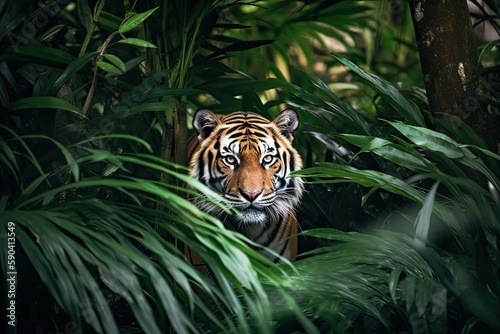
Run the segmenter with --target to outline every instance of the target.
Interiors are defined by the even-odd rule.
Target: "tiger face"
[[[217,115],[206,109],[200,109],[194,116],[193,125],[197,132],[200,146],[191,159],[191,175],[222,195],[239,213],[233,217],[221,219],[227,224],[240,226],[264,225],[289,219],[290,214],[295,218],[294,207],[299,203],[303,190],[303,181],[299,178],[291,178],[289,173],[302,168],[302,161],[296,150],[292,147],[293,133],[297,128],[299,123],[297,113],[291,109],[283,110],[272,122],[257,114],[245,112],[236,112],[225,116]],[[220,207],[207,201],[198,204],[201,209],[220,219],[223,211]]]

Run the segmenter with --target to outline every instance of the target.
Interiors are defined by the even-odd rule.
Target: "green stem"
[[[193,52],[195,45],[200,26],[201,26],[202,19],[201,18],[197,20],[197,21],[193,35],[193,38],[192,38],[188,48],[187,53],[185,53],[185,47],[183,47],[183,59],[181,71],[179,78],[179,87],[177,88],[184,88],[185,80],[187,76],[187,72],[190,64],[194,55]],[[184,40],[186,40],[188,36],[185,36]]]
[[[91,38],[97,26],[100,15],[105,4],[105,0],[99,0],[94,10],[93,20],[92,21],[86,35],[79,53],[79,57],[83,55],[85,53]]]

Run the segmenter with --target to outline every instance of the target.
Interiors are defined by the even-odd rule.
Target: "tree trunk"
[[[411,0],[410,5],[423,74],[431,111],[435,113],[447,113],[457,116],[474,130],[485,142],[488,148],[494,152],[499,152],[500,127],[498,120],[487,103],[489,87],[484,87],[477,78],[476,68],[478,61],[478,47],[473,34],[469,11],[466,0]]]

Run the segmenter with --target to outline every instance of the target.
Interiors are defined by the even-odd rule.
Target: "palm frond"
[[[138,326],[148,333],[161,333],[168,327],[177,332],[202,332],[202,326],[226,331],[231,328],[250,333],[255,323],[264,332],[269,332],[272,325],[267,297],[259,280],[262,275],[272,282],[279,282],[279,278],[264,267],[251,265],[263,258],[248,247],[241,236],[223,228],[221,223],[200,211],[191,203],[156,181],[127,176],[127,168],[134,164],[144,168],[167,172],[207,195],[210,190],[184,175],[173,170],[176,166],[152,156],[128,154],[118,155],[92,149],[76,159],[62,146],[52,139],[41,136],[13,137],[10,142],[15,142],[28,149],[26,141],[36,139],[55,143],[54,149],[69,162],[65,168],[75,173],[68,183],[46,187],[44,181],[54,177],[54,171],[46,172],[42,162],[33,156],[34,161],[41,169],[42,176],[27,182],[19,197],[6,193],[8,206],[2,212],[2,226],[6,227],[9,222],[15,222],[18,246],[25,251],[33,267],[57,302],[80,327],[82,320],[91,325],[96,332],[116,333],[120,331],[110,302],[103,293],[104,289],[112,291],[115,299],[121,300],[129,306]],[[186,262],[182,251],[163,237],[165,233],[182,243],[187,244],[204,257],[217,279],[216,285]],[[80,171],[92,165],[97,170],[106,164],[119,165],[121,171],[109,176],[99,175],[80,179]],[[205,292],[205,296],[220,309],[210,310],[194,287]],[[21,165],[23,154],[18,150],[10,166]],[[158,200],[166,210],[157,210],[150,207]],[[112,200],[122,193],[124,200]],[[227,313],[222,322],[220,312]],[[3,148],[9,147],[7,142],[3,141]],[[159,323],[158,319],[166,319],[166,323]],[[14,171],[23,175],[23,169]],[[235,291],[241,291],[241,299]],[[218,195],[210,193],[212,199]],[[31,164],[23,166],[29,169]]]

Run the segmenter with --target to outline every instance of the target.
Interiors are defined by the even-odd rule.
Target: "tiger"
[[[297,240],[298,224],[295,211],[304,192],[303,180],[298,177],[290,177],[290,173],[302,169],[302,161],[298,151],[292,147],[294,131],[299,127],[299,117],[294,109],[284,109],[271,121],[256,113],[240,111],[225,115],[216,114],[205,108],[195,112],[192,123],[196,133],[190,141],[188,152],[191,177],[201,182],[225,198],[237,213],[229,216],[219,205],[207,200],[199,199],[194,202],[201,210],[219,219],[227,229],[239,232],[255,243],[271,249],[275,254],[265,251],[265,248],[257,247],[258,251],[273,262],[281,262],[280,256],[293,262],[297,255]],[[191,262],[196,266],[207,267],[199,255],[187,248],[186,252]]]

